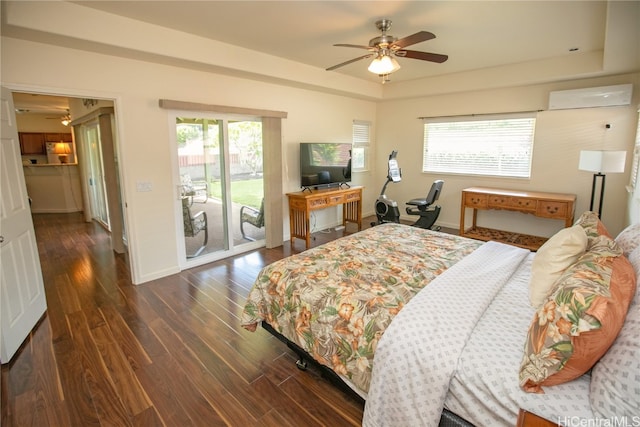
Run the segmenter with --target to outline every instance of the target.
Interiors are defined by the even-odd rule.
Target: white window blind
[[[452,118],[424,119],[423,172],[526,178],[530,178],[535,124],[535,113],[483,116],[476,117],[470,116]]]
[[[364,171],[368,169],[368,162],[370,142],[370,136],[371,122],[363,121],[353,120],[353,136],[352,159],[352,171]]]

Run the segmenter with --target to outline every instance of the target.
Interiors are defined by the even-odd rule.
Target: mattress
[[[358,388],[361,394],[368,391],[372,363],[378,341],[392,320],[413,297],[436,277],[479,247],[481,243],[467,238],[396,224],[384,224],[328,243],[273,263],[261,271],[249,295],[242,314],[242,325],[249,330],[254,330],[257,324],[264,320],[276,331],[308,353],[317,361],[345,378],[349,384]]]
[[[530,254],[528,250],[495,242],[487,242],[444,272],[412,299],[394,319],[379,342],[374,360],[371,383],[364,411],[363,426],[370,427],[438,426],[452,377],[455,375],[459,358],[476,327],[495,298]]]
[[[241,319],[244,327],[252,331],[263,320],[276,332],[319,363],[330,369],[366,401],[364,424],[368,426],[419,425],[437,425],[443,408],[478,426],[497,425],[514,426],[521,408],[558,423],[565,423],[573,417],[593,419],[589,401],[589,375],[564,384],[546,388],[545,394],[527,394],[519,388],[518,375],[524,343],[533,312],[528,302],[528,284],[533,254],[526,250],[494,242],[482,243],[469,239],[396,224],[386,224],[345,237],[273,263],[261,271],[250,294]],[[394,389],[377,388],[370,394],[371,381],[384,384],[395,383]],[[417,413],[398,421],[386,417],[390,411],[404,416],[413,411]],[[404,335],[411,335],[409,344],[396,340],[398,327]],[[428,376],[434,373],[441,382],[437,387],[429,386]],[[430,406],[428,418],[418,413],[422,406]],[[439,361],[428,368],[422,364],[424,360]],[[455,348],[446,347],[455,340]],[[426,398],[435,403],[426,405]],[[437,397],[430,394],[437,389]],[[382,360],[379,353],[386,353]]]
[[[532,253],[494,299],[476,326],[459,359],[456,372],[450,383],[449,392],[445,401],[446,408],[478,426],[515,426],[520,407],[559,424],[566,424],[573,416],[582,419],[594,419],[589,400],[589,374],[567,383],[545,388],[545,394],[533,394],[522,391],[518,383],[518,373],[523,354],[524,343],[534,310],[528,303],[528,290]]]

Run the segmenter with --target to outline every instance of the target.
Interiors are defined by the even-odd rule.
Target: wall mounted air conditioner
[[[549,110],[600,107],[630,105],[631,101],[633,84],[621,84],[623,85],[606,86],[600,87],[550,92],[549,99]]]

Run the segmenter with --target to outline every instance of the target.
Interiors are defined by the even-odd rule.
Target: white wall
[[[554,84],[537,85],[399,100],[379,103],[377,141],[377,168],[382,171],[386,166],[386,157],[391,150],[398,149],[398,160],[403,172],[403,181],[388,187],[387,195],[402,204],[408,200],[425,195],[434,179],[443,179],[445,183],[439,202],[442,208],[438,223],[448,227],[459,228],[461,191],[468,186],[480,186],[577,194],[576,218],[589,207],[592,173],[578,171],[579,150],[624,150],[628,151],[627,164],[631,162],[637,122],[637,101],[640,97],[640,73],[627,75]],[[531,180],[507,179],[427,174],[421,173],[423,126],[420,117],[527,111],[545,110],[538,113],[535,137]],[[553,90],[572,89],[576,87],[596,87],[623,83],[634,83],[634,100],[631,106],[548,111],[548,93]],[[493,211],[479,213],[479,225],[538,235],[549,236],[564,225],[561,221],[539,219],[530,215]],[[624,227],[627,196],[625,188],[629,178],[629,165],[625,174],[607,174],[603,221],[614,236]],[[376,179],[377,185],[382,186],[385,174],[378,172]],[[605,130],[606,123],[611,124],[611,129]],[[412,219],[405,214],[404,219]]]
[[[547,109],[548,91],[634,82],[634,106],[639,102],[639,74],[564,83],[498,88],[496,73],[479,73],[474,79],[449,76],[447,86],[437,79],[406,82],[383,90],[383,86],[254,52],[246,52],[217,42],[104,13],[66,2],[15,2],[6,5],[4,17],[20,39],[2,37],[1,80],[10,89],[68,96],[113,99],[115,104],[129,240],[135,282],[143,282],[178,271],[178,262],[168,112],[158,108],[158,99],[165,99],[289,112],[283,123],[283,162],[286,166],[283,182],[285,192],[298,190],[298,141],[350,141],[352,119],[373,121],[375,161],[371,172],[354,175],[354,183],[365,186],[364,215],[372,214],[374,201],[385,179],[387,154],[397,148],[404,175],[402,183],[389,186],[389,195],[400,203],[425,194],[435,177],[420,173],[422,123],[417,117]],[[631,149],[636,122],[634,107],[568,111],[540,112],[534,151],[534,171],[531,180],[472,179],[447,175],[440,203],[443,207],[440,223],[455,228],[459,223],[460,190],[471,185],[577,193],[579,213],[587,207],[590,191],[591,174],[577,171],[578,151],[584,148]],[[608,176],[604,219],[612,234],[619,230],[623,221],[626,175]],[[550,234],[560,226],[519,214],[503,213],[480,219],[524,231],[535,226],[535,234]],[[339,215],[336,210],[316,214],[317,229],[336,223]],[[495,89],[433,96],[443,86],[460,90],[464,86]],[[152,182],[153,192],[136,193],[137,181]],[[94,54],[93,48],[106,49],[120,56]],[[605,139],[602,130],[605,122],[613,124]],[[261,76],[254,72],[258,61],[265,70]],[[289,227],[286,216],[282,219],[287,240]],[[350,93],[352,98],[329,93]],[[519,81],[512,72],[512,84]],[[78,48],[57,47],[50,43]]]
[[[64,126],[61,122],[61,115],[59,119],[55,114],[41,114],[31,113],[29,114],[16,114],[16,123],[19,132],[32,132],[55,133],[71,133],[71,128],[68,126]]]
[[[2,84],[14,90],[38,90],[43,93],[85,97],[114,99],[115,103],[124,190],[127,208],[125,213],[135,281],[140,283],[178,271],[175,206],[170,147],[168,112],[157,107],[159,98],[201,103],[273,110],[288,112],[288,118],[283,120],[283,161],[286,166],[283,185],[286,192],[299,190],[298,142],[305,141],[351,142],[353,119],[375,121],[376,106],[374,102],[204,72],[93,53],[3,37],[2,42]],[[376,194],[368,182],[369,174],[354,175],[354,182],[365,186],[365,205],[372,205]],[[335,224],[339,215],[336,210],[317,216],[318,226]],[[136,192],[137,181],[152,182],[152,192]],[[288,216],[282,219],[288,238]]]

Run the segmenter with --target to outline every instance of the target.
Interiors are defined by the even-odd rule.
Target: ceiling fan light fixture
[[[448,55],[419,51],[407,50],[406,47],[433,39],[437,36],[428,31],[420,31],[405,37],[399,39],[386,33],[391,25],[391,20],[387,19],[382,19],[376,22],[376,26],[383,34],[370,40],[368,45],[344,44],[334,44],[334,46],[363,49],[368,51],[368,53],[359,57],[346,61],[328,68],[326,70],[331,71],[363,59],[374,57],[367,70],[381,77],[383,83],[390,81],[388,76],[401,68],[395,57],[399,57],[439,63],[445,62],[448,58]]]
[[[67,116],[62,117],[61,122],[62,125],[67,126],[71,123],[71,119],[70,115],[65,115]]]
[[[392,56],[388,55],[380,55],[374,59],[368,67],[368,71],[378,75],[384,75],[392,73],[400,69],[400,65]]]

